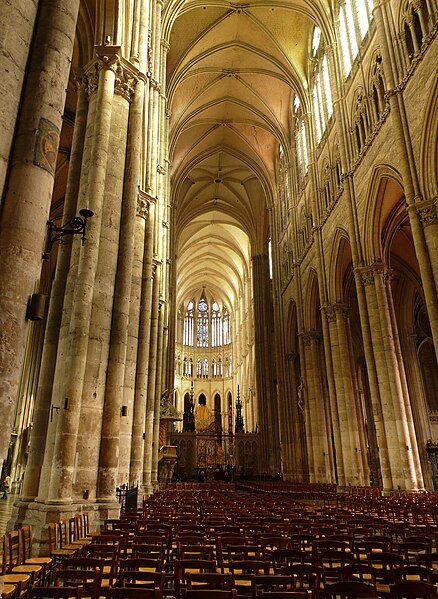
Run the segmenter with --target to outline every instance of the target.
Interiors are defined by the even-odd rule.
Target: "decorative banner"
[[[54,176],[59,143],[60,133],[58,128],[50,121],[42,117],[40,117],[39,126],[36,132],[35,148],[34,153],[34,164],[39,167],[45,170]]]

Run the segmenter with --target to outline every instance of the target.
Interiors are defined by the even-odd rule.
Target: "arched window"
[[[221,313],[220,308],[217,302],[213,302],[211,310],[212,310],[212,325],[211,329],[212,333],[212,347],[217,347],[222,345],[222,317]]]
[[[339,149],[336,144],[334,151],[334,183],[336,192],[339,193],[342,189],[343,185],[342,178],[342,169],[340,156]]]
[[[188,377],[192,378],[193,376],[193,360],[194,359],[190,358],[188,368]]]
[[[220,357],[217,364],[217,375],[218,377],[222,377],[223,376],[222,361]]]
[[[368,122],[366,106],[363,94],[360,90],[357,94],[353,112],[353,126],[354,136],[358,153],[360,153],[366,142],[368,131]]]
[[[230,318],[228,310],[224,307],[223,314],[223,343],[224,345],[228,345],[231,341],[230,324]]]
[[[321,179],[321,206],[323,211],[327,211],[330,207],[332,202],[331,179],[331,173],[330,166],[328,162],[326,162],[322,172]]]
[[[204,359],[202,363],[202,374],[203,378],[208,378],[209,374],[209,363],[207,358],[204,358]]]
[[[208,305],[204,296],[202,295],[197,308],[197,347],[204,348],[208,347],[209,325],[209,316]]]
[[[189,370],[188,361],[186,357],[185,357],[183,361],[183,376],[189,377]]]
[[[190,301],[187,307],[184,319],[184,327],[183,344],[187,346],[194,346],[194,305],[193,301]]]
[[[369,28],[372,18],[372,14],[373,4],[372,0],[342,0],[339,7],[339,35],[342,53],[344,75],[348,76],[351,70],[353,63],[359,52],[359,47]]]
[[[215,378],[217,377],[217,363],[215,358],[213,358],[212,363],[212,377]]]
[[[202,376],[202,363],[201,358],[198,358],[197,361],[197,366],[196,370],[197,378],[201,378]]]
[[[328,62],[324,49],[324,45],[321,38],[321,32],[319,28],[315,26],[312,41],[312,58],[314,65],[312,79],[312,102],[316,139],[318,144],[326,129],[333,112],[333,106],[330,82]]]
[[[424,38],[428,35],[428,27],[429,16],[427,6],[425,3],[420,0],[415,0],[417,1],[408,3],[404,11],[403,21],[404,27],[404,36],[405,48],[409,61],[421,50]]]
[[[295,129],[296,151],[299,180],[303,180],[307,172],[309,160],[308,157],[308,149],[304,118],[300,100],[298,96],[295,96],[293,106],[293,110],[295,122]]]

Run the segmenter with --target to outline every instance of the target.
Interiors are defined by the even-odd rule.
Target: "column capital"
[[[326,304],[321,307],[322,312],[326,315],[328,322],[336,322],[339,314],[344,320],[348,319],[350,313],[350,309],[347,305],[340,303],[336,303],[334,304]]]
[[[373,284],[376,276],[379,275],[383,275],[386,269],[383,263],[378,262],[371,265],[360,267],[355,268],[354,272],[358,274],[364,286]]]
[[[424,228],[438,223],[438,217],[437,200],[435,199],[434,201],[425,203],[424,201],[421,205],[417,206],[417,210],[420,220],[422,227]]]
[[[146,191],[141,189],[139,189],[139,196],[143,198],[144,200],[148,202],[149,206],[150,204],[154,204],[156,203],[158,198],[157,197],[152,195]]]
[[[315,330],[310,330],[312,331],[307,331],[300,333],[300,337],[303,339],[303,343],[305,347],[310,347],[313,341],[314,342],[319,342],[321,339],[321,334],[320,332]]]

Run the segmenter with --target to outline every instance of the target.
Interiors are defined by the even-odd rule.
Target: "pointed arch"
[[[438,79],[436,79],[431,91],[426,109],[424,115],[420,151],[420,176],[422,191],[423,189],[424,199],[437,201],[438,195]]]
[[[344,298],[344,289],[343,280],[345,269],[345,260],[346,262],[345,250],[350,247],[349,235],[345,229],[338,227],[335,232],[332,247],[329,264],[328,285],[328,293],[330,301],[338,303],[342,303]]]

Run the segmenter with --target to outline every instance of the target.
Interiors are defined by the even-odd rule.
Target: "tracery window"
[[[204,348],[208,347],[209,325],[209,314],[208,305],[205,298],[202,295],[197,308],[197,347]]]
[[[207,358],[204,358],[203,362],[202,360],[202,374],[203,378],[208,378],[209,374],[209,363]]]
[[[212,323],[211,327],[212,337],[212,347],[217,347],[222,345],[222,317],[221,313],[220,308],[217,302],[213,302],[212,307]]]
[[[202,363],[201,358],[198,358],[197,361],[196,370],[197,378],[201,378],[202,376]]]
[[[228,345],[231,341],[230,322],[230,318],[228,310],[224,307],[223,316],[223,343],[224,345]]]
[[[366,142],[368,131],[368,117],[365,100],[362,91],[359,90],[356,95],[356,99],[353,111],[353,129],[355,141],[358,153],[360,153]]]
[[[351,71],[352,65],[359,52],[359,47],[369,28],[372,18],[373,0],[344,0],[340,3],[339,10],[339,34],[341,46],[344,75],[347,77]]]
[[[321,32],[319,28],[315,26],[313,35],[312,46],[313,71],[312,78],[312,104],[315,127],[316,139],[318,144],[321,139],[326,129],[333,112],[333,105],[328,63],[327,57],[324,51],[324,46],[321,39]]]
[[[422,0],[416,0],[407,4],[403,14],[405,50],[410,61],[421,49],[424,39],[428,33],[428,24],[429,16],[427,6]]]
[[[321,203],[323,211],[327,211],[330,207],[332,202],[331,179],[331,173],[330,166],[328,162],[326,162],[322,172],[321,181]]]
[[[307,172],[309,161],[307,139],[303,111],[299,97],[296,94],[293,104],[293,110],[295,121],[295,131],[296,149],[298,172],[300,180],[304,179]]]
[[[187,307],[184,319],[184,325],[183,344],[187,346],[194,346],[194,305],[193,301],[190,301]]]

